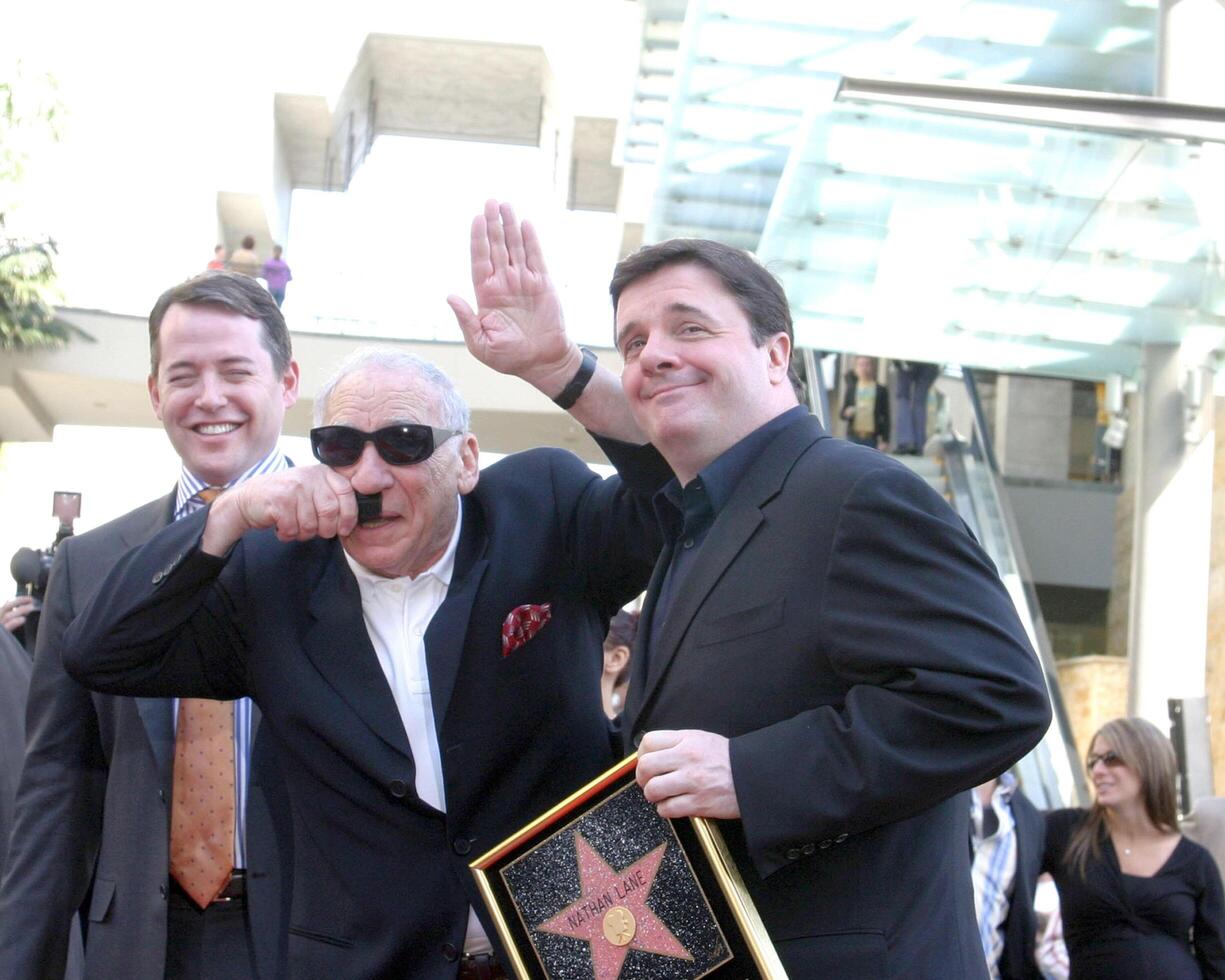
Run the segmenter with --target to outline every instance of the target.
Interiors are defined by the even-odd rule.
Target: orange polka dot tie
[[[235,771],[233,729],[233,703],[201,699],[180,699],[173,776],[170,845],[170,872],[183,889],[202,909],[218,897],[228,883],[233,869],[235,814]]]

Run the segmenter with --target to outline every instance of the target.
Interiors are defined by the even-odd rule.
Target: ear
[[[464,495],[471,492],[476,486],[479,478],[479,447],[475,435],[469,432],[463,434],[459,437],[462,441],[459,449],[460,461],[460,468],[457,481],[457,488],[460,495]]]
[[[604,649],[604,673],[615,676],[619,675],[625,668],[629,661],[631,652],[628,646],[621,644]]]
[[[160,393],[158,387],[156,374],[151,373],[147,379],[147,386],[152,407],[156,417],[160,422],[162,419],[162,412],[160,402]]]
[[[288,409],[296,403],[299,394],[300,376],[299,366],[296,361],[290,360],[281,379],[283,404],[284,408]]]
[[[792,340],[786,333],[781,332],[774,335],[765,345],[767,360],[767,370],[769,379],[774,383],[788,383],[788,372],[792,350]]]

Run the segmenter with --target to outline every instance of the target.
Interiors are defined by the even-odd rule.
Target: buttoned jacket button
[[[167,899],[168,889],[166,884],[160,884],[159,887],[159,891],[161,896],[163,900]]]
[[[792,848],[788,849],[785,856],[789,860],[793,861],[798,859],[801,855],[801,851],[797,848]]]
[[[406,796],[407,792],[407,785],[405,781],[400,779],[392,779],[388,785],[388,790],[393,797],[400,799]]]
[[[442,955],[449,962],[456,962],[459,958],[459,950],[454,944],[448,943],[444,943],[441,948]]]
[[[471,849],[471,843],[467,838],[456,838],[453,842],[453,849],[455,853],[462,856],[468,854]]]

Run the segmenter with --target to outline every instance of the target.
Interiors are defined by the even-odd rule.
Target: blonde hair
[[[1155,725],[1141,718],[1121,718],[1109,721],[1096,732],[1090,744],[1091,748],[1099,738],[1104,738],[1141,783],[1141,796],[1147,817],[1158,829],[1167,832],[1178,832],[1176,794],[1177,761],[1172,743]],[[1065,856],[1065,864],[1084,878],[1089,858],[1097,859],[1101,853],[1101,842],[1106,833],[1106,808],[1095,800],[1087,818],[1072,834]]]

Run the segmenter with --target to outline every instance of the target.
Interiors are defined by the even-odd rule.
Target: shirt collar
[[[781,430],[809,413],[805,406],[797,405],[770,420],[744,437],[700,471],[683,489],[674,477],[656,496],[656,512],[662,517],[660,501],[664,501],[682,515],[687,530],[695,529],[690,525],[713,522],[731,497],[738,484],[769,443]]]
[[[187,464],[182,463],[177,487],[175,513],[176,518],[183,516],[194,497],[197,506],[202,506],[197,497],[200,491],[211,485],[199,478],[188,469]],[[274,447],[271,452],[234,479],[224,484],[225,488],[236,485],[254,476],[281,471],[289,468],[289,462],[279,447]]]
[[[432,576],[441,582],[444,587],[449,588],[453,576],[456,556],[463,518],[462,498],[457,496],[458,503],[456,521],[448,546],[438,560],[430,567],[415,577],[408,576],[390,577],[380,575],[367,569],[342,548],[345,558],[358,581],[360,587],[379,586],[395,582],[413,584]]]

